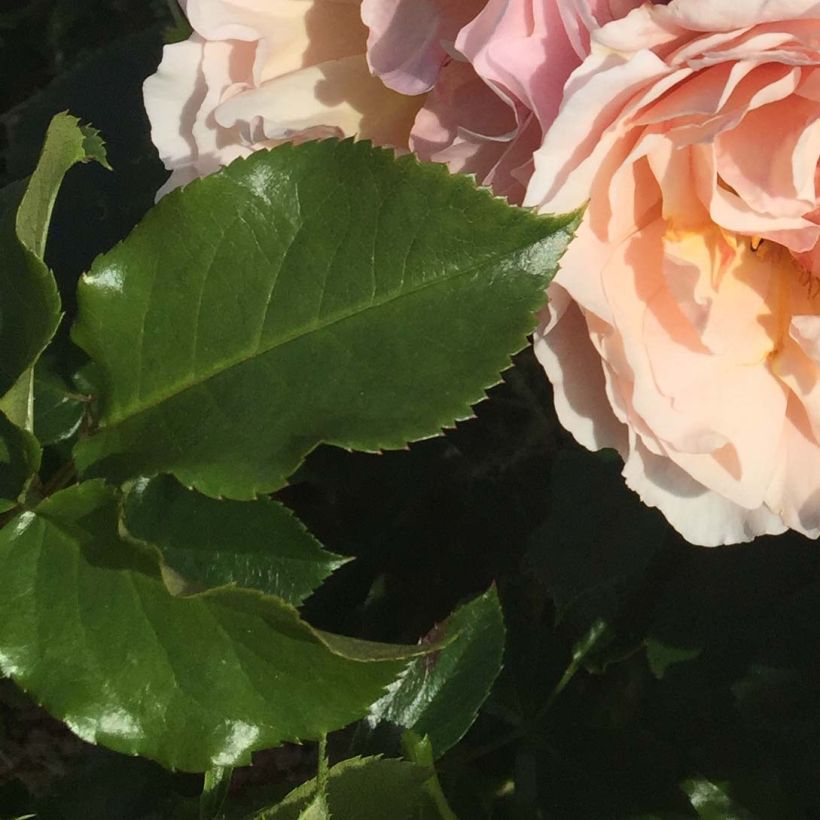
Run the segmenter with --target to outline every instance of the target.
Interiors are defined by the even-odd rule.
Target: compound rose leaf
[[[4,581],[0,604],[0,669],[81,737],[125,753],[151,757],[169,768],[196,771],[249,763],[251,751],[290,741],[314,739],[361,717],[412,658],[430,649],[371,643],[321,632],[302,620],[295,609],[282,600],[254,590],[223,587],[188,596],[174,596],[165,588],[157,550],[123,540],[118,530],[120,511],[116,490],[98,480],[64,489],[0,529],[0,567]]]

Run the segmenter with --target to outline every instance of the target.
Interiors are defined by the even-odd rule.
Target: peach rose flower
[[[357,135],[383,145],[404,147],[421,100],[392,91],[370,73],[365,54],[368,32],[360,17],[360,0],[188,0],[182,4],[194,32],[187,41],[166,46],[158,71],[144,82],[144,101],[152,127],[152,138],[171,176],[159,195],[194,178],[207,175],[240,156],[290,140]]]
[[[791,528],[814,538],[820,535],[820,217],[817,186],[820,151],[820,2],[813,0],[673,0],[667,5],[646,5],[592,33],[591,54],[569,79],[561,109],[537,154],[525,202],[545,210],[564,211],[589,201],[586,217],[550,291],[551,304],[536,339],[536,352],[555,388],[556,406],[563,424],[588,448],[616,447],[623,456],[625,481],[650,505],[657,506],[687,540],[704,546],[738,542]]]
[[[498,193],[520,203],[532,170],[532,156],[559,107],[564,81],[589,51],[589,31],[637,6],[642,0],[188,0],[182,4],[195,33],[185,42],[166,46],[158,71],[145,82],[144,96],[154,141],[171,176],[159,194],[212,172],[236,158],[285,141],[337,136],[368,138],[378,144],[414,151],[422,159],[447,163],[451,170],[471,173]]]
[[[449,13],[439,28],[453,39],[440,48],[436,72],[424,75],[431,91],[416,119],[410,137],[410,148],[423,159],[446,163],[452,172],[473,173],[479,181],[516,204],[522,201],[533,166],[532,157],[559,109],[565,81],[589,52],[589,32],[637,7],[643,0],[493,0],[478,3],[473,0],[447,0]],[[364,5],[405,6],[431,0],[364,0]],[[412,65],[411,58],[394,48],[400,66]],[[393,87],[403,91],[411,87],[400,75]],[[387,82],[396,74],[388,74],[370,58]],[[454,35],[454,21],[462,25]]]

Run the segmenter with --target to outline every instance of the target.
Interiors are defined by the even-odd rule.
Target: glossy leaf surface
[[[0,568],[4,581],[0,604],[0,667],[81,737],[123,752],[151,757],[171,768],[195,771],[249,762],[250,751],[293,739],[314,738],[360,717],[411,657],[421,649],[369,643],[319,632],[300,619],[295,609],[279,599],[250,590],[219,589],[188,597],[172,597],[162,582],[156,553],[122,541],[118,534],[118,505],[115,491],[98,480],[64,490],[16,518],[0,532]]]
[[[427,736],[437,758],[458,742],[472,724],[501,668],[505,636],[504,621],[496,590],[492,588],[488,592],[459,608],[442,624],[433,631],[430,637],[435,640],[454,634],[454,640],[442,650],[413,662],[399,681],[391,686],[389,693],[372,707],[367,720],[372,725],[386,721],[411,729],[418,735]]]
[[[46,445],[60,442],[70,438],[78,431],[85,413],[88,397],[80,394],[61,376],[50,365],[47,354],[37,364],[34,370],[34,417],[33,421],[34,431],[39,441]]]
[[[213,499],[185,488],[170,476],[161,476],[150,479],[139,479],[129,488],[124,501],[124,526],[134,538],[153,544],[160,549],[166,564],[189,581],[204,587],[235,584],[279,596],[293,605],[298,605],[347,559],[326,551],[287,508],[277,501],[268,499],[246,502]]]
[[[64,175],[75,163],[94,160],[106,165],[104,146],[96,131],[79,125],[79,121],[67,114],[58,114],[51,122],[37,168],[27,181],[13,184],[0,195],[0,280],[0,396],[6,394],[26,374],[55,332],[60,320],[60,299],[55,281],[43,259],[51,214]]]
[[[362,143],[323,141],[258,153],[162,199],[124,243],[97,260],[80,285],[75,339],[102,367],[106,376],[99,431],[78,446],[77,461],[84,473],[118,479],[166,471],[208,495],[247,499],[278,489],[310,450],[323,441],[362,450],[397,448],[471,415],[471,407],[509,364],[509,355],[524,346],[545,290],[577,221],[577,214],[552,219],[509,207],[466,179]]]

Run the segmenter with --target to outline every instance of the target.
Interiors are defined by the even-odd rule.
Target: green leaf
[[[501,669],[505,637],[504,620],[495,587],[459,608],[427,637],[431,640],[439,640],[445,636],[456,636],[443,650],[414,661],[384,697],[372,706],[367,719],[371,727],[385,721],[411,729],[417,734],[429,737],[435,756],[439,757],[460,740],[470,727]]]
[[[362,758],[356,757],[341,762],[329,769],[328,790],[328,802],[331,816],[340,820],[385,820],[414,820],[418,809],[428,801],[424,786],[431,769],[401,760],[374,757]],[[252,820],[299,820],[315,801],[318,780],[314,778],[293,791],[278,805],[254,814]]]
[[[94,160],[108,170],[112,170],[108,161],[105,143],[100,134],[99,130],[88,125],[80,125],[80,130],[83,136],[83,149],[86,160]]]
[[[4,415],[0,412],[0,514],[16,507],[29,482],[40,467],[41,450],[37,440],[27,431],[16,426]]]
[[[26,375],[56,331],[60,320],[60,300],[56,283],[43,258],[52,210],[64,175],[74,164],[94,159],[105,164],[105,155],[101,140],[93,129],[81,128],[77,119],[67,114],[59,114],[53,118],[48,130],[39,163],[27,183],[16,183],[4,191],[0,201],[4,207],[0,219],[0,375],[0,396],[6,395]]]
[[[34,424],[34,368],[28,368],[0,400],[0,411],[14,424],[24,430],[32,433]]]
[[[166,27],[163,31],[163,42],[167,44],[171,44],[187,40],[193,32],[192,27],[180,8],[178,0],[167,0],[167,4],[173,20],[173,24]]]
[[[658,639],[647,637],[645,641],[647,659],[652,675],[661,680],[670,666],[698,658],[702,651],[702,647],[680,647],[669,645]]]
[[[687,779],[681,784],[681,788],[688,797],[699,818],[703,820],[753,820],[753,815],[745,809],[737,805],[726,790],[726,787],[701,777]]]
[[[327,804],[326,800],[323,795],[317,794],[309,804],[299,815],[298,820],[330,820],[331,816]]]
[[[150,479],[140,478],[127,489],[123,506],[123,523],[128,533],[136,539],[153,544],[161,550],[166,566],[203,588],[232,584],[255,589],[280,597],[294,605],[299,605],[336,569],[350,560],[324,550],[294,515],[278,501],[266,499],[249,502],[216,500],[186,489],[170,476],[161,476]]]
[[[142,84],[146,76],[155,70],[161,56],[162,46],[159,28],[136,32],[133,12],[140,8],[140,15],[150,3],[131,4],[131,11],[112,15],[113,4],[99,0],[85,0],[81,3],[60,1],[76,10],[81,4],[100,26],[71,25],[83,52],[81,59],[67,61],[54,81],[15,109],[15,114],[4,122],[8,146],[4,156],[11,179],[27,177],[35,167],[39,145],[53,115],[68,110],[85,122],[91,122],[105,134],[107,154],[117,173],[108,173],[100,166],[86,166],[81,173],[66,175],[55,209],[49,240],[49,257],[60,262],[54,271],[67,313],[75,314],[77,281],[98,254],[122,240],[153,204],[156,191],[168,176],[150,139],[150,126],[142,102]],[[112,17],[120,17],[112,31]],[[105,36],[88,38],[93,31]],[[105,46],[96,51],[96,43]]]
[[[106,818],[113,820],[144,820],[166,818],[176,820],[197,820],[197,800],[191,798],[190,776],[173,774],[152,761],[142,758],[119,755],[99,749],[89,749],[67,765],[65,775],[45,784],[32,809],[39,820],[94,820]],[[57,750],[63,744],[54,742],[52,734],[49,739]]]
[[[45,445],[54,444],[67,440],[77,433],[85,414],[88,397],[77,393],[67,381],[56,372],[52,362],[46,360],[48,352],[45,357],[41,358],[34,369],[34,382],[33,386],[34,406],[33,426],[35,435]]]
[[[311,739],[361,717],[412,657],[424,649],[371,643],[320,632],[300,619],[296,610],[281,600],[252,590],[223,588],[188,597],[173,597],[162,583],[157,552],[121,540],[117,530],[119,510],[115,491],[98,480],[66,489],[10,522],[0,533],[0,564],[4,585],[0,601],[0,668],[85,740],[104,744],[120,752],[147,756],[170,768],[198,771],[247,763],[253,750],[274,746],[286,740]]]
[[[534,315],[579,216],[542,217],[511,207],[443,168],[359,143],[327,141],[259,152],[164,198],[122,244],[97,260],[80,284],[74,338],[106,372],[99,431],[77,448],[78,467],[88,476],[104,475],[117,480],[166,471],[208,495],[247,500],[281,487],[306,454],[321,442],[370,451],[399,447],[467,417],[534,326]]]

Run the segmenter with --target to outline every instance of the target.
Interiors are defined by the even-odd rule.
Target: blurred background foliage
[[[817,545],[793,534],[715,551],[690,547],[622,485],[617,455],[585,453],[559,426],[553,412],[549,387],[530,351],[522,352],[472,420],[436,439],[385,455],[352,454],[325,447],[315,452],[281,495],[331,551],[355,556],[308,601],[305,614],[317,626],[372,639],[414,641],[463,601],[496,583],[509,629],[504,670],[470,734],[439,762],[439,779],[460,818],[820,818],[820,552]],[[164,37],[174,22],[167,3],[144,0],[9,0],[0,7],[0,104],[2,185],[30,173],[50,116],[66,108],[101,129],[114,172],[92,167],[70,174],[59,201],[48,252],[71,313],[74,284],[94,256],[124,237],[150,205],[165,175],[151,143],[139,87],[158,62]],[[78,741],[6,681],[0,683],[0,819],[35,811],[40,818],[156,818],[189,816],[202,778],[169,773],[154,764],[110,753]],[[252,806],[258,794],[282,794],[315,772],[315,749],[289,746],[256,756],[254,766],[236,772],[233,797]],[[355,753],[396,752],[395,739],[373,736],[355,727],[330,739],[335,760]]]

